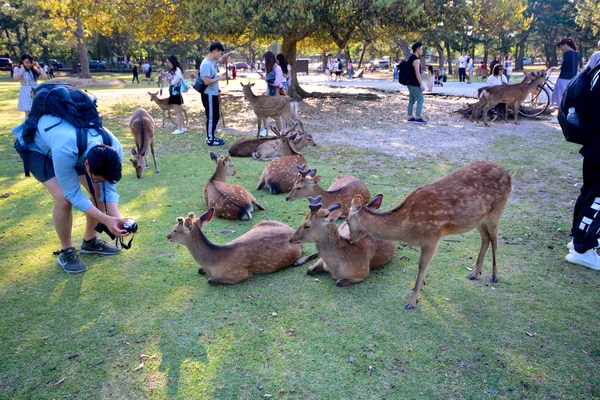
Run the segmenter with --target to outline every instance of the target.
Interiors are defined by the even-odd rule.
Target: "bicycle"
[[[519,110],[519,114],[525,117],[535,117],[544,113],[550,105],[555,84],[547,78],[542,87],[535,94],[531,94],[521,105]]]

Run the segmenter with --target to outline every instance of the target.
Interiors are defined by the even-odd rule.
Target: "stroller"
[[[445,73],[445,68],[442,67],[440,70],[436,70],[434,84],[434,86],[443,86],[443,82],[446,82],[447,80],[446,71]]]

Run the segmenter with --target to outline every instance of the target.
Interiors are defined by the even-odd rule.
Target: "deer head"
[[[349,240],[353,243],[357,242],[365,236],[367,231],[365,228],[365,222],[363,218],[364,213],[368,213],[372,211],[378,210],[381,206],[383,195],[378,193],[366,206],[363,206],[362,201],[363,201],[362,196],[358,195],[353,198],[350,211],[346,221],[350,230],[350,236]]]
[[[302,166],[296,166],[299,170],[299,177],[294,186],[290,192],[290,194],[286,197],[286,201],[291,201],[303,198],[305,198],[314,194],[315,187],[317,186],[320,181],[321,177],[316,175],[317,171],[316,169],[310,169],[306,170],[306,163]]]
[[[215,209],[211,208],[203,214],[200,218],[196,219],[194,213],[190,212],[187,218],[179,217],[177,219],[177,223],[169,234],[167,234],[167,238],[169,241],[184,245],[188,245],[192,243],[191,234],[195,225],[199,230],[208,223],[212,218],[214,210]]]
[[[226,157],[222,156],[218,157],[215,152],[210,152],[210,156],[212,161],[216,162],[216,170],[214,175],[212,179],[220,180],[221,181],[225,181],[227,176],[235,176],[236,172],[230,157],[228,156]]]
[[[145,151],[144,149],[142,153],[137,153],[136,149],[132,147],[132,154],[133,158],[130,158],[130,161],[133,165],[135,169],[137,178],[142,178],[144,172],[147,166],[146,159],[145,160],[146,153],[146,149]]]
[[[342,215],[341,203],[335,203],[331,205],[326,209],[322,209],[321,196],[315,198],[309,197],[309,203],[310,213],[304,219],[299,227],[290,238],[290,243],[295,244],[313,242],[318,239],[327,234],[331,231],[337,233],[337,227],[334,222]]]

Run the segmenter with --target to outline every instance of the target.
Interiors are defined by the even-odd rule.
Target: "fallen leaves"
[[[151,356],[143,354],[142,354],[139,356],[140,360],[140,364],[132,371],[138,371],[145,367],[145,361],[156,358],[156,354],[151,355]]]

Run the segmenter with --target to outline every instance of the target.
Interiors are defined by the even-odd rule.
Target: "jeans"
[[[408,86],[409,93],[408,114],[409,117],[412,117],[413,113],[413,107],[415,102],[417,103],[416,112],[416,117],[421,117],[422,110],[424,101],[423,93],[420,86],[412,86]]]
[[[459,81],[461,82],[465,82],[466,78],[466,68],[459,68]]]
[[[398,80],[398,76],[399,72],[397,68],[394,68],[393,75],[393,79],[394,81]]]
[[[583,185],[581,188],[581,193],[576,202],[573,215],[573,223],[571,231],[575,250],[579,253],[584,253],[588,250],[597,246],[598,232],[600,228],[600,192],[600,164],[598,161],[589,159],[584,156],[583,163]]]

